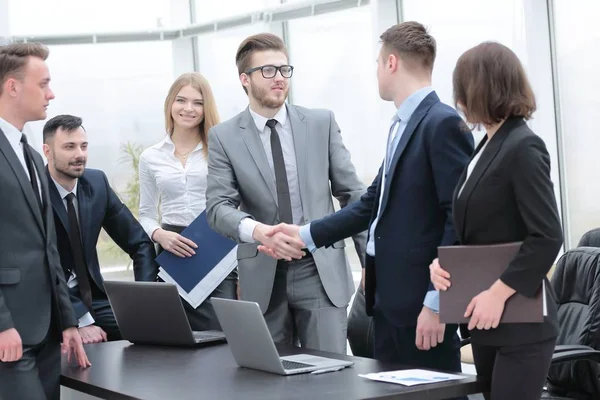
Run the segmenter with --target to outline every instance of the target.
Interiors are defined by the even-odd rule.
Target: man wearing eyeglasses
[[[209,133],[209,148],[207,198],[207,215],[209,223],[216,231],[238,242],[238,264],[241,299],[258,302],[274,340],[279,343],[296,344],[313,349],[342,353],[346,352],[347,305],[354,290],[353,280],[342,241],[313,253],[296,249],[303,247],[297,240],[282,233],[266,237],[267,226],[283,222],[304,223],[327,216],[334,211],[332,196],[336,197],[341,207],[358,200],[365,190],[364,184],[358,179],[348,151],[343,144],[340,130],[331,111],[305,108],[285,103],[293,70],[283,41],[277,36],[265,33],[252,36],[244,40],[238,48],[236,59],[240,81],[249,99],[249,107],[237,116],[212,128]],[[278,261],[257,251],[257,243],[283,245]],[[364,232],[353,237],[358,254],[364,256],[366,236]]]

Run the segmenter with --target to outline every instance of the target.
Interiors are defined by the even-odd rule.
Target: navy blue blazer
[[[367,312],[371,316],[374,308],[397,326],[415,326],[427,291],[431,288],[428,266],[437,255],[437,247],[441,245],[454,245],[457,241],[452,216],[452,202],[454,189],[471,156],[474,147],[472,134],[454,109],[440,102],[436,92],[431,92],[421,103],[414,112],[405,129],[394,154],[386,180],[380,215],[375,231],[376,257],[366,256],[365,293]],[[360,201],[352,204],[334,214],[311,223],[310,231],[316,247],[327,246],[369,228],[378,211],[383,167]]]
[[[80,228],[87,267],[94,284],[104,293],[104,287],[96,247],[102,227],[117,245],[130,256],[133,261],[135,280],[140,281],[155,281],[158,273],[158,265],[154,262],[156,255],[153,243],[130,211],[121,201],[109,185],[106,175],[102,171],[86,168],[84,174],[79,178],[77,188],[77,199],[78,203]],[[49,184],[50,196],[54,213],[58,250],[67,282],[75,268],[71,247],[68,234],[69,226],[67,210],[61,197],[46,168]],[[82,302],[78,287],[70,288],[70,296],[78,319],[90,311]]]

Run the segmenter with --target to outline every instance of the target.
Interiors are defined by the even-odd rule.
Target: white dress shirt
[[[139,213],[139,221],[150,238],[155,230],[160,228],[159,215],[162,223],[186,227],[200,214],[205,210],[208,167],[207,160],[202,150],[203,146],[200,142],[189,155],[184,166],[175,155],[175,146],[168,134],[164,140],[148,148],[141,154],[139,162],[140,202]]]
[[[4,119],[0,118],[0,128],[4,133],[11,146],[15,152],[17,157],[21,163],[28,178],[31,180],[25,159],[23,151],[23,145],[21,139],[23,133],[11,124]],[[41,184],[38,185],[39,191],[39,195],[41,199],[41,189]],[[39,174],[37,178],[38,183],[40,183]]]
[[[51,178],[54,183],[62,200],[66,210],[68,211],[67,201],[66,198],[70,193],[74,194],[73,204],[77,218],[79,219],[79,212],[77,194],[77,190],[78,180],[76,180],[75,184],[72,191],[68,191],[55,180]],[[82,316],[79,320],[79,328],[80,328],[94,324],[95,320],[89,312]],[[78,286],[77,276],[74,270],[72,270],[71,275],[68,279],[67,284],[69,288],[73,288]]]
[[[291,126],[288,116],[287,107],[284,105],[273,118],[278,122],[275,128],[279,135],[283,154],[290,196],[293,220],[294,224],[300,225],[303,220],[303,214],[299,188],[297,168],[297,163]],[[271,134],[271,130],[266,124],[269,119],[258,114],[249,108],[250,113],[257,128],[272,174],[273,181],[275,181],[275,176],[273,159],[270,140]],[[239,223],[238,232],[241,241],[250,243],[255,241],[252,236],[255,227],[260,223],[250,218],[245,218]]]

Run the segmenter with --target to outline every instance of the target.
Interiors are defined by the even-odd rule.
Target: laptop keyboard
[[[308,364],[286,360],[281,360],[284,369],[287,370],[291,370],[309,367],[313,367],[313,365],[309,364]]]
[[[197,342],[202,341],[222,338],[222,336],[204,332],[199,331],[195,331],[191,333],[193,333],[193,337],[196,343]]]

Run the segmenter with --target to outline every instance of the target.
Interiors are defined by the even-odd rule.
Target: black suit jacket
[[[51,208],[49,204],[48,185],[41,156],[30,146],[36,170],[40,180],[44,209],[40,212],[29,178],[4,133],[0,131],[0,332],[15,327],[25,345],[37,345],[46,337],[50,325],[57,332],[78,325],[69,298],[68,289],[60,265]],[[54,321],[50,321],[53,316],[58,318]]]
[[[77,190],[80,230],[82,237],[84,255],[89,273],[95,285],[100,291],[105,292],[96,247],[102,227],[119,247],[129,255],[133,261],[135,280],[140,281],[155,281],[158,273],[158,267],[154,260],[156,256],[154,246],[142,227],[129,210],[120,200],[110,186],[106,176],[102,171],[88,168],[78,180]],[[75,270],[71,246],[68,235],[69,227],[67,210],[61,197],[46,167],[46,172],[50,186],[50,194],[54,216],[58,241],[58,248],[64,273],[67,281]],[[70,288],[71,299],[78,319],[89,311],[81,299],[79,288]]]
[[[440,102],[434,91],[424,99],[413,113],[404,131],[394,154],[386,180],[380,215],[375,231],[376,257],[366,256],[366,267],[365,294],[367,313],[371,316],[374,307],[396,326],[412,326],[416,324],[427,291],[431,288],[428,266],[437,255],[437,247],[441,245],[453,245],[457,240],[451,216],[453,190],[473,151],[473,136],[454,109]],[[369,228],[378,212],[383,168],[360,201],[352,204],[332,215],[311,223],[311,235],[317,247],[325,246]]]
[[[477,343],[494,345],[530,343],[550,338],[557,335],[556,300],[546,276],[557,256],[563,241],[561,226],[550,175],[550,159],[543,140],[532,132],[521,117],[507,119],[488,143],[459,196],[459,190],[465,181],[466,171],[462,176],[454,194],[454,222],[461,245],[481,245],[523,241],[520,251],[500,278],[503,282],[524,296],[533,297],[545,279],[546,285],[548,316],[542,324],[502,324],[495,330],[483,331],[475,330],[471,331],[472,340]],[[487,140],[487,135],[479,145],[475,154],[479,152]]]

